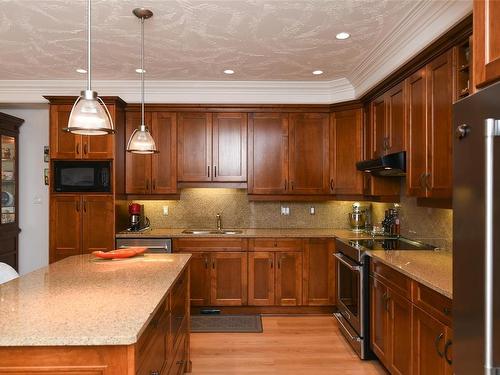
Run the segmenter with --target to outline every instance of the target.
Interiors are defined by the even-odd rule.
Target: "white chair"
[[[19,274],[10,265],[0,262],[0,284],[5,283],[9,281],[18,277],[19,277]]]

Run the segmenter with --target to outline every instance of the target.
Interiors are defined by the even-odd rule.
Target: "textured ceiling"
[[[140,22],[130,12],[137,6],[149,7],[154,13],[154,17],[146,22],[146,66],[147,80],[331,80],[348,76],[352,71],[418,4],[417,0],[369,0],[249,1],[166,1],[94,0],[93,5],[93,73],[95,79],[116,80],[138,79],[134,71],[139,65]],[[83,79],[82,75],[75,72],[76,68],[85,67],[85,0],[0,0],[0,80],[71,79]],[[345,30],[353,36],[345,41],[335,40],[335,34]],[[228,77],[221,72],[229,67],[237,73]],[[322,69],[326,74],[312,77],[311,70]]]

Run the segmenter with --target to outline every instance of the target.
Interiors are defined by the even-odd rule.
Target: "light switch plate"
[[[163,206],[163,214],[164,216],[168,216],[169,214],[169,207],[167,206]]]
[[[313,206],[311,206],[309,211],[310,215],[315,215],[315,207]]]

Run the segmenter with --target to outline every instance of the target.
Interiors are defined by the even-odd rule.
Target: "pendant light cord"
[[[87,0],[87,90],[91,91],[91,0]]]
[[[145,100],[144,95],[145,97],[144,91],[145,93],[144,82],[144,77],[145,73],[144,68],[144,17],[142,17],[141,20],[141,117],[142,119],[141,126],[145,126],[145,115],[144,104]]]

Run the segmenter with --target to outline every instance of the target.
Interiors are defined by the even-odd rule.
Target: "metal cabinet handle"
[[[334,188],[334,181],[332,178],[330,181],[330,188],[333,192]]]
[[[83,202],[83,208],[84,212],[87,212],[87,204],[85,200]]]
[[[269,259],[270,263],[270,267],[272,270],[273,266],[273,260],[271,259]]]
[[[443,358],[444,356],[444,355],[439,349],[439,345],[442,340],[444,336],[444,333],[440,333],[440,334],[436,336],[435,341],[435,347],[436,351],[439,356],[439,357]]]
[[[77,212],[80,212],[80,202],[79,200],[75,202],[76,204],[75,203],[76,208],[75,206]]]
[[[155,191],[156,189],[156,179],[153,179],[152,182],[152,190]]]
[[[444,348],[444,357],[446,361],[449,365],[452,365],[452,358],[451,360],[448,356],[448,352],[450,347],[453,344],[451,340],[447,340],[447,341]]]
[[[207,177],[210,177],[210,165],[208,165],[207,168]]]
[[[390,297],[389,292],[385,292],[383,297],[384,301],[385,309],[388,313],[389,311],[389,302],[391,298]]]
[[[184,364],[184,360],[180,360],[175,363],[178,365],[183,365]]]
[[[215,260],[212,260],[212,269],[215,269]]]
[[[208,257],[204,257],[205,268],[208,269]]]
[[[86,155],[88,151],[88,146],[86,142],[83,147],[83,153]]]
[[[350,264],[344,259],[344,255],[341,253],[334,253],[333,255],[343,264],[349,268],[352,271],[360,272],[361,267],[359,266],[354,266]]]
[[[424,178],[425,183],[425,186],[427,190],[431,190],[432,187],[431,186],[429,182],[429,178],[431,177],[431,174],[429,173],[425,175],[425,180]]]
[[[292,181],[291,184],[291,190],[294,190],[294,181]]]
[[[456,129],[455,136],[460,140],[464,138],[468,135],[470,131],[470,127],[466,124],[460,124]]]
[[[76,154],[79,155],[80,153],[80,144],[78,143],[76,143]]]
[[[217,175],[217,166],[214,166],[214,176],[216,179]]]

